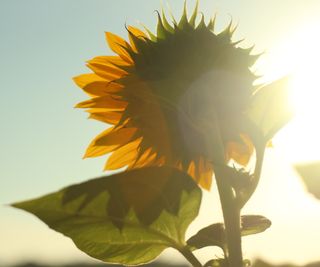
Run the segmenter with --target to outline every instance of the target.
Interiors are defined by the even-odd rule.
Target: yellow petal
[[[120,112],[110,110],[100,109],[91,109],[86,111],[90,113],[89,117],[90,119],[94,119],[100,121],[110,124],[115,125],[119,122],[122,116],[122,113]]]
[[[118,79],[127,74],[128,73],[123,70],[119,69],[111,65],[104,64],[98,63],[88,63],[87,66],[95,73],[105,79],[109,81],[114,81]]]
[[[112,153],[110,157],[109,157],[105,166],[105,170],[115,170],[124,167],[128,165],[136,159],[138,151],[138,148],[141,142],[141,138],[140,138],[136,140],[123,146]]]
[[[103,78],[93,73],[89,73],[91,74],[84,74],[77,76],[73,78],[74,82],[81,88],[82,88],[89,84],[93,82],[104,81],[106,80]]]
[[[106,136],[114,130],[114,128],[112,127],[104,131],[94,138],[94,139],[89,145],[85,153],[84,158],[91,157],[95,157],[99,156],[104,155],[115,149],[118,145],[110,146],[96,146],[95,144],[96,140],[98,140],[103,137]]]
[[[197,181],[195,182],[198,182],[196,178],[196,169],[195,162],[193,161],[191,161],[188,168],[187,173],[195,180]]]
[[[226,156],[227,160],[232,159],[236,160],[235,161],[243,166],[247,165],[250,159],[254,149],[254,147],[250,140],[247,136],[243,135],[241,135],[241,140],[242,138],[243,143],[233,142],[228,142],[226,148]]]
[[[126,67],[131,65],[133,65],[125,61],[119,56],[97,56],[99,57],[94,57],[94,58],[88,61],[88,63],[95,63],[106,64],[111,65],[115,67]]]
[[[132,26],[128,26],[128,30],[137,37],[140,37],[147,38],[147,36],[144,32],[137,28]]]
[[[129,54],[126,50],[127,49],[131,49],[129,44],[124,40],[120,37],[112,33],[108,32],[106,32],[106,39],[111,50],[115,52],[117,54],[125,61],[132,64],[133,62]]]
[[[104,108],[110,110],[124,110],[128,103],[114,98],[114,96],[110,95],[104,95],[106,96],[96,97],[79,103],[74,107],[79,108]]]
[[[119,128],[111,127],[113,128],[109,128],[98,135],[89,145],[84,156],[84,158],[91,157],[95,157],[103,155],[108,153],[132,141],[132,139],[137,129],[135,128]]]
[[[136,52],[137,52],[137,49],[134,41],[131,34],[132,34],[138,38],[142,37],[143,38],[147,38],[147,37],[144,32],[143,32],[139,29],[132,26],[128,26],[128,29],[130,33],[129,34],[130,45],[131,45],[133,51]]]
[[[105,95],[109,93],[113,93],[118,92],[122,90],[124,86],[112,81],[114,78],[113,76],[111,80],[106,79],[94,73],[89,73],[91,74],[84,74],[77,76],[73,78],[74,82],[88,94],[91,96],[101,96]]]
[[[207,190],[210,190],[212,182],[213,170],[213,168],[211,164],[207,161],[202,158],[201,157],[198,163],[199,173],[199,178],[196,180],[200,181],[198,182],[201,187]]]
[[[98,81],[100,82],[93,82],[87,85],[82,88],[85,92],[91,96],[95,97],[96,96],[103,96],[109,94],[117,93],[123,90],[123,86],[115,82],[103,81],[104,82]]]
[[[135,168],[140,168],[145,166],[149,166],[153,165],[154,160],[155,162],[156,157],[156,153],[152,152],[152,148],[149,148],[145,150],[142,155],[137,158],[133,163],[128,166],[128,169]]]

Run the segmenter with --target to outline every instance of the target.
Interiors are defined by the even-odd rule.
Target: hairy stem
[[[253,176],[253,180],[247,193],[246,199],[243,200],[243,203],[240,204],[242,209],[242,207],[250,198],[255,191],[258,185],[260,179],[262,168],[264,158],[265,148],[265,144],[262,145],[258,146],[256,146],[256,161],[255,168]]]
[[[256,163],[254,173],[255,181],[255,185],[253,189],[251,190],[254,192],[258,184],[260,177],[261,174],[264,157],[265,149],[265,145],[256,148]]]
[[[243,262],[242,253],[241,243],[240,220],[240,209],[238,204],[236,198],[234,191],[228,179],[225,175],[223,169],[217,168],[219,169],[215,169],[216,173],[216,178],[218,190],[219,192],[221,205],[223,213],[225,228],[227,250],[226,248],[227,255],[225,255],[228,261],[230,267],[242,267],[242,260]]]

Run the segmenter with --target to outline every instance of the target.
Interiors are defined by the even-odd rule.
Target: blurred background
[[[38,266],[24,263],[32,262],[57,266],[74,262],[94,262],[88,256],[76,249],[71,240],[52,230],[30,214],[8,207],[9,203],[36,197],[85,180],[101,175],[105,157],[94,159],[82,160],[82,156],[90,140],[105,128],[104,124],[86,119],[86,113],[72,108],[78,102],[87,98],[72,81],[71,77],[88,72],[84,62],[98,55],[111,55],[104,38],[104,31],[110,31],[124,37],[128,36],[124,25],[147,26],[154,31],[156,24],[156,11],[161,9],[160,0],[70,0],[66,1],[60,0],[0,0],[0,73],[1,97],[0,114],[1,118],[0,151],[0,266]],[[243,39],[242,47],[255,46],[253,53],[263,53],[253,70],[262,76],[258,83],[269,82],[285,75],[291,74],[291,100],[296,110],[296,117],[275,137],[273,148],[268,149],[260,185],[242,213],[264,215],[272,221],[272,227],[260,235],[245,237],[243,241],[244,257],[251,259],[261,259],[270,263],[303,265],[320,260],[320,202],[310,193],[293,166],[313,163],[320,160],[319,96],[320,28],[320,0],[259,0],[200,0],[200,10],[208,17],[217,14],[217,32],[227,25],[231,18],[238,27],[233,40]],[[221,221],[221,213],[215,185],[211,192],[205,194],[199,217],[189,229],[188,235],[213,222]],[[185,264],[184,259],[175,252],[168,249],[159,259],[174,264]],[[166,9],[168,5],[176,17],[180,17],[184,1],[169,0],[161,3]],[[214,255],[221,256],[221,251],[206,247],[197,254],[204,262]],[[188,10],[192,10],[195,1],[187,0]],[[317,178],[320,172],[310,172]]]

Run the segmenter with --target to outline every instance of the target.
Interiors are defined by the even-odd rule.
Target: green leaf
[[[244,236],[251,235],[263,232],[271,226],[271,221],[265,217],[260,215],[243,215],[245,216],[241,216],[241,235]]]
[[[216,246],[220,247],[224,249],[225,240],[224,225],[223,223],[217,223],[208,226],[200,230],[193,236],[189,239],[187,241],[188,246],[193,250],[202,248],[208,246]]]
[[[193,250],[198,249],[209,246],[216,246],[220,247],[225,251],[225,232],[223,223],[217,223],[208,226],[202,229],[196,234],[190,238],[187,242],[188,246]],[[246,215],[241,217],[241,235],[245,236],[259,233],[264,231],[271,226],[271,221],[264,217],[259,215]]]
[[[291,119],[293,115],[293,111],[291,106],[288,100],[288,87],[289,81],[288,77],[286,77],[265,86],[259,89],[254,96],[251,104],[249,109],[247,113],[249,119],[259,130],[265,142],[269,140]]]
[[[313,162],[308,164],[305,164],[295,165],[296,170],[297,170],[306,186],[308,191],[318,199],[320,199],[320,163],[318,160],[317,162]]]
[[[51,228],[71,238],[79,249],[91,256],[106,262],[133,265],[149,262],[159,255],[163,250],[169,247],[180,249],[185,245],[184,236],[187,228],[197,215],[201,200],[201,190],[187,174],[169,167],[152,167],[133,170],[109,176],[93,179],[83,183],[70,186],[57,192],[32,200],[13,204],[12,206],[25,210],[37,216]]]

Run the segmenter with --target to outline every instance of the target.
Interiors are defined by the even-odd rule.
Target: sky
[[[105,125],[88,119],[85,112],[73,108],[76,103],[87,98],[72,81],[72,77],[89,71],[85,66],[85,61],[99,55],[110,55],[112,51],[107,47],[104,37],[104,31],[111,31],[121,36],[126,37],[125,25],[145,25],[154,31],[156,23],[156,11],[161,8],[161,0],[120,0],[116,1],[100,0],[30,0],[26,1],[12,0],[0,0],[0,73],[1,95],[0,116],[1,120],[0,157],[0,265],[29,260],[54,262],[91,259],[77,249],[69,239],[51,230],[32,215],[11,208],[6,204],[36,197],[103,174],[102,170],[105,158],[81,159],[86,147],[92,138],[104,129]],[[320,243],[320,204],[308,194],[291,165],[297,162],[315,160],[320,160],[320,144],[317,138],[320,133],[314,122],[320,112],[317,101],[317,75],[315,71],[320,58],[318,50],[320,31],[320,1],[316,0],[241,0],[200,0],[200,10],[208,17],[217,13],[217,32],[232,19],[238,26],[234,39],[245,39],[242,46],[247,47],[255,45],[254,52],[264,53],[253,69],[262,76],[261,81],[269,81],[287,74],[293,74],[293,98],[299,111],[295,119],[274,139],[274,148],[268,150],[260,185],[243,213],[264,215],[272,220],[273,226],[263,234],[245,238],[243,242],[245,256],[249,258],[260,257],[275,263],[287,262],[304,263],[320,259],[316,244]],[[214,187],[212,194],[206,193],[200,216],[191,227],[190,232],[222,218],[218,207],[212,212],[212,201],[218,201]],[[168,1],[162,5],[169,5],[177,18],[181,13],[183,1]],[[175,261],[183,260],[170,250],[162,258],[166,260]],[[198,253],[203,260],[213,251],[205,249]],[[189,9],[193,7],[194,1],[188,0]]]

